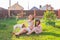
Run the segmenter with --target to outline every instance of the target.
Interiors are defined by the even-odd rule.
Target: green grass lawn
[[[44,22],[41,23],[42,28],[43,32],[42,33],[38,35],[34,33],[28,36],[26,34],[20,35],[22,36],[16,37],[16,36],[11,34],[13,31],[13,25],[15,25],[17,23],[24,23],[22,22],[27,23],[23,21],[26,21],[24,20],[19,20],[18,22],[14,19],[8,19],[4,20],[0,20],[0,24],[3,23],[1,24],[6,24],[7,26],[6,27],[2,27],[2,30],[0,27],[0,40],[60,40],[60,20],[57,20],[56,25],[55,27],[48,25],[44,24]],[[17,29],[16,32],[20,30],[18,29]],[[27,24],[26,23],[26,25],[27,25]]]

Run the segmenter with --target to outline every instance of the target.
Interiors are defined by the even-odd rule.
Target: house
[[[29,10],[40,10],[38,8],[34,6],[34,7]]]
[[[19,2],[16,3],[13,5],[9,7],[8,8],[8,13],[9,17],[15,15],[19,15],[17,14],[22,15],[23,15],[23,12],[24,8],[20,5],[17,3]]]
[[[20,5],[17,3],[19,2],[16,3],[8,8],[8,10],[23,10],[24,8]]]
[[[1,7],[0,6],[0,10],[8,10],[6,9],[5,9]]]
[[[50,5],[46,4],[46,5],[40,8],[40,10],[48,10],[46,9],[50,10],[55,9]]]

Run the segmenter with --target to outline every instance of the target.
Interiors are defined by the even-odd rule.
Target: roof
[[[50,10],[52,9],[50,8],[54,8],[52,6],[47,4],[47,5],[44,6],[40,9],[42,10],[46,10],[47,6],[49,11]]]
[[[34,7],[29,10],[40,10],[38,8],[34,6]]]
[[[6,9],[5,9],[1,7],[0,6],[0,10],[8,10]]]
[[[8,8],[8,9],[13,10],[23,10],[24,8],[17,3],[15,3],[15,4]]]

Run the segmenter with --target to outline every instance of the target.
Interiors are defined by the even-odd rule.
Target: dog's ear
[[[23,24],[22,27],[23,29],[25,26],[25,24]]]

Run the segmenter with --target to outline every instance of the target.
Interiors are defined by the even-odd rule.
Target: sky
[[[11,0],[11,5],[12,5],[18,2],[20,6],[21,4],[22,8],[23,6],[26,11],[28,8],[28,2],[29,4],[29,8],[30,10],[33,6],[37,6],[35,7],[39,8],[39,5],[45,6],[43,5],[50,4],[53,8],[54,6],[55,11],[56,9],[60,9],[60,0]],[[0,7],[7,9],[8,9],[9,5],[9,0],[0,0]]]

